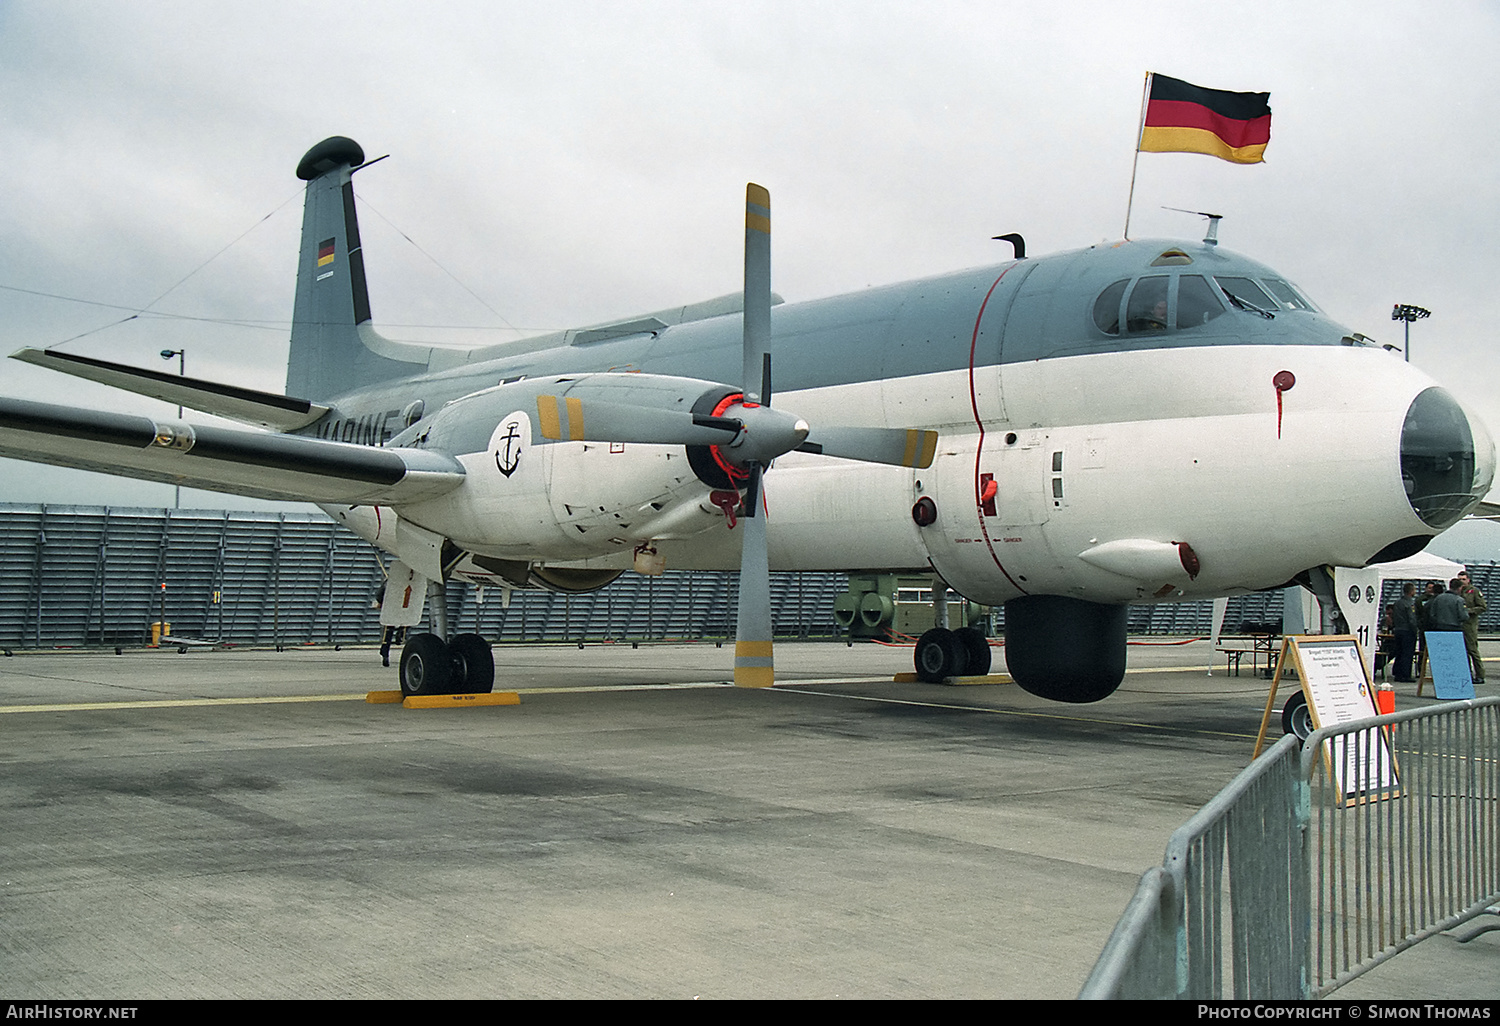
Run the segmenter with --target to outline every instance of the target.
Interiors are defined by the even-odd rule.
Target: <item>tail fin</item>
[[[365,161],[363,149],[351,139],[334,135],[309,150],[298,165],[297,176],[307,182],[287,379],[287,394],[318,400],[330,399],[376,383],[427,371],[431,353],[430,348],[385,340],[373,330],[351,176]]]

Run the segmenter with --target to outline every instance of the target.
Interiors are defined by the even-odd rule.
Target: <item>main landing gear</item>
[[[409,637],[402,651],[399,673],[402,696],[457,694],[488,694],[493,690],[494,665],[490,644],[479,634],[459,634],[450,642],[445,642],[435,633],[418,633]]]
[[[988,674],[991,666],[991,649],[985,636],[978,630],[967,627],[956,630],[936,627],[925,632],[917,642],[914,657],[917,676],[925,682],[940,683],[947,678],[962,676],[982,676]]]

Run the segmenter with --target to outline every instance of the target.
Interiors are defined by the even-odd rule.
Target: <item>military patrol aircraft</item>
[[[735,682],[754,686],[773,682],[768,569],[931,571],[975,602],[1004,605],[1006,667],[1024,689],[1048,699],[1085,703],[1109,696],[1124,678],[1127,603],[1201,599],[1301,582],[1331,598],[1330,565],[1357,567],[1409,556],[1480,503],[1494,479],[1495,447],[1484,427],[1431,378],[1328,318],[1279,272],[1205,242],[1129,240],[1031,260],[1017,235],[1011,262],[812,302],[782,305],[770,292],[770,198],[760,186],[747,187],[744,293],[584,328],[467,351],[383,339],[373,326],[350,176],[366,162],[356,142],[333,136],[310,149],[296,171],[308,183],[285,396],[52,351],[24,349],[15,358],[268,430],[222,428],[0,398],[0,455],[247,495],[313,502],[394,557],[381,622],[417,626],[428,589],[454,579],[511,588],[595,590],[629,569],[741,567]],[[495,675],[489,645],[475,634],[450,635],[438,600],[431,630],[406,641],[399,674],[404,692],[489,691]],[[934,629],[920,639],[914,659],[924,679],[988,671],[991,649],[975,631]]]

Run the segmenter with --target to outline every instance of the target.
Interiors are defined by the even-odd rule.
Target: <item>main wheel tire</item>
[[[953,632],[965,649],[967,666],[964,674],[971,676],[983,676],[988,674],[991,668],[992,652],[986,636],[976,628],[965,627]]]
[[[487,694],[492,692],[494,679],[494,666],[491,646],[483,636],[473,633],[457,635],[449,646],[453,675],[451,689],[454,693],[475,694]]]
[[[1284,733],[1296,735],[1300,740],[1305,741],[1315,729],[1314,725],[1304,692],[1299,688],[1285,703],[1282,713],[1282,724]]]
[[[399,665],[399,675],[401,690],[404,696],[434,695],[447,693],[452,677],[452,657],[448,647],[436,634],[420,633],[410,636],[403,647]]]
[[[948,677],[961,676],[968,672],[968,654],[965,644],[951,631],[944,628],[932,628],[923,634],[917,643],[914,655],[915,669],[920,680],[932,683],[940,683]]]

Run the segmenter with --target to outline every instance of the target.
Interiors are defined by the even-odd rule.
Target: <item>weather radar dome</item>
[[[342,165],[357,167],[365,162],[364,150],[354,140],[341,136],[332,136],[315,145],[303,157],[296,168],[296,175],[301,180],[310,181]]]

